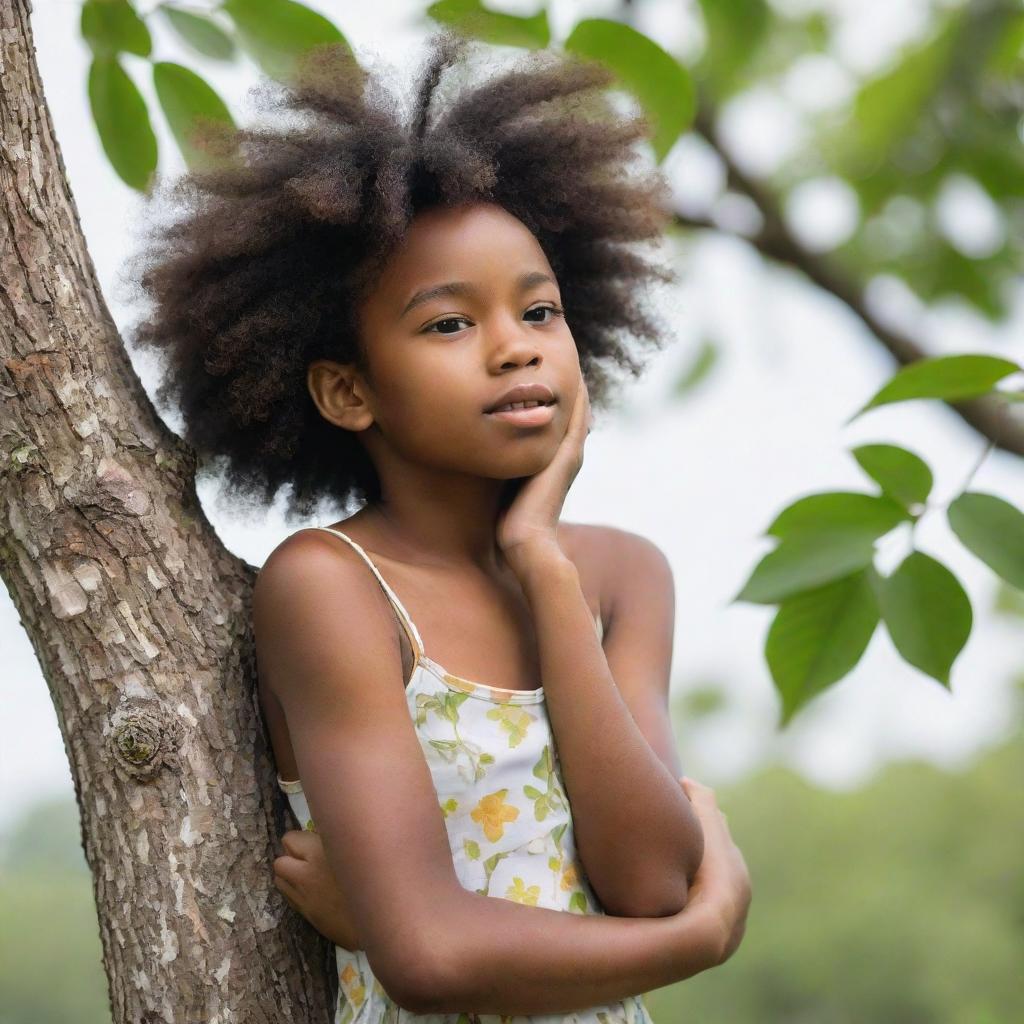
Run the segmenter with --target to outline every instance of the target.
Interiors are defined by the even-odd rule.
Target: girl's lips
[[[550,422],[554,416],[554,402],[547,405],[542,405],[526,408],[521,408],[485,413],[489,417],[507,421],[518,426],[541,426]]]

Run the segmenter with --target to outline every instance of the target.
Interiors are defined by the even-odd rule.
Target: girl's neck
[[[387,556],[410,564],[449,569],[473,567],[490,575],[504,575],[509,569],[496,541],[497,505],[484,509],[477,503],[470,505],[449,501],[419,502],[404,508],[401,503],[381,501],[368,504],[345,522],[360,524],[369,538],[366,545]]]

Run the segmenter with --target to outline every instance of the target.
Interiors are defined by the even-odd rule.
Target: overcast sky
[[[821,786],[856,786],[888,759],[920,756],[954,769],[1006,734],[1011,675],[1022,668],[1019,627],[988,613],[995,587],[992,575],[954,541],[939,511],[930,513],[918,527],[918,547],[943,560],[962,580],[975,606],[975,628],[952,673],[952,693],[901,660],[880,629],[856,670],[803,711],[783,734],[775,732],[777,701],[762,651],[773,608],[729,603],[769,544],[759,535],[778,511],[799,495],[825,489],[872,489],[847,450],[868,441],[891,441],[920,452],[936,471],[934,500],[943,504],[959,490],[985,443],[936,403],[910,403],[874,410],[847,428],[841,424],[895,369],[885,352],[841,305],[786,272],[766,266],[735,239],[707,236],[678,256],[688,269],[685,288],[658,299],[679,340],[653,361],[646,378],[627,390],[621,415],[599,422],[588,440],[585,464],[565,504],[565,519],[619,526],[651,538],[670,557],[677,589],[673,691],[711,681],[728,689],[730,709],[686,736],[680,753],[685,771],[715,786],[774,759],[784,761]],[[124,330],[137,316],[119,291],[118,273],[132,248],[139,198],[116,178],[100,148],[86,101],[87,51],[78,34],[78,2],[35,0],[32,17],[39,67],[82,223],[113,318]],[[769,171],[800,137],[799,107],[843,101],[851,73],[874,66],[921,28],[924,3],[835,2],[842,16],[837,60],[807,58],[776,93],[754,94],[731,110],[725,128],[751,170]],[[45,683],[11,602],[0,587],[0,644],[5,712],[0,721],[0,826],[38,795],[72,792],[66,757]],[[927,313],[895,284],[883,282],[871,294],[885,312],[941,352],[983,350],[1024,360],[1024,295],[1018,294],[1014,323],[997,332],[953,308]],[[422,4],[392,0],[374,4],[310,3],[333,17],[366,62],[386,61],[403,75],[416,65],[424,33],[415,16]],[[228,518],[209,489],[200,492],[207,513],[227,547],[256,565],[292,530],[272,508],[263,522],[242,524]],[[827,245],[848,230],[849,199],[835,183],[823,182],[793,210],[794,224],[810,244]],[[253,67],[213,68],[181,50],[169,35],[155,31],[156,53],[204,71],[239,119],[246,119],[245,89],[256,79]],[[642,3],[640,26],[681,55],[699,48],[699,27],[677,0]],[[698,145],[684,139],[665,164],[681,196],[694,203],[717,194],[718,170]],[[665,392],[706,336],[720,342],[724,356],[704,387],[679,406],[668,403]],[[996,452],[985,461],[971,485],[1024,507],[1024,480],[1020,460]],[[950,199],[951,222],[969,245],[1000,229],[969,190]],[[551,4],[555,36],[562,39],[579,16],[609,14],[614,4],[565,2]],[[181,169],[180,159],[151,101],[165,175]],[[908,549],[900,531],[883,546],[883,569],[892,568]],[[146,61],[128,56],[124,64],[151,100]],[[528,11],[531,4],[492,3],[492,7]],[[151,388],[149,367],[135,361],[144,383]]]

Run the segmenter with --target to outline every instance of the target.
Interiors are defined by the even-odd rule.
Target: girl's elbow
[[[456,974],[452,969],[453,956],[448,953],[445,944],[437,941],[436,921],[422,928],[411,923],[402,927],[400,937],[386,949],[373,956],[368,950],[367,956],[374,974],[391,999],[402,1009],[413,1014],[439,1013],[442,1007],[449,1004],[453,996],[452,987]]]
[[[681,912],[687,905],[689,885],[686,877],[680,870],[672,877],[653,878],[633,885],[617,899],[602,900],[605,911],[613,916],[647,918],[671,916]]]
[[[648,894],[639,908],[642,912],[633,916],[654,917],[661,917],[672,916],[681,912],[686,906],[688,899],[689,885],[686,876],[680,871],[677,876],[671,879],[665,880]]]

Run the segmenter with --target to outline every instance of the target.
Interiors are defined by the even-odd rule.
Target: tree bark
[[[114,1024],[328,1021],[333,1007],[332,948],[291,909],[273,884],[271,862],[287,821],[256,693],[249,599],[256,570],[226,550],[202,512],[194,487],[195,454],[160,421],[136,375],[103,298],[84,239],[36,67],[27,0],[0,0],[0,572],[40,662],[57,713],[81,815],[83,848],[92,876]]]

